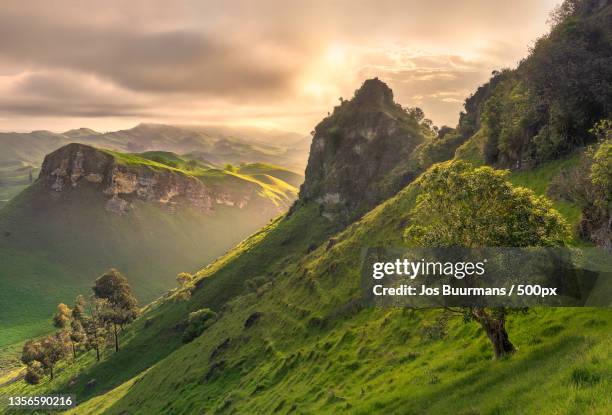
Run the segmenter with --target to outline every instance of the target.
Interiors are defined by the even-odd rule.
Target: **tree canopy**
[[[458,161],[449,164],[436,166],[422,176],[418,183],[421,191],[411,215],[411,223],[405,231],[405,239],[412,244],[431,247],[478,247],[497,246],[514,247],[562,245],[569,234],[567,225],[560,215],[545,198],[536,196],[531,190],[515,187],[506,180],[507,172],[485,167],[473,168],[469,163]],[[506,315],[512,311],[505,308],[470,307],[460,311],[466,320],[475,320],[482,326],[492,344],[495,356],[500,357],[515,350],[505,329]]]

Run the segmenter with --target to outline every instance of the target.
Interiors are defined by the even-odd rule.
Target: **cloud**
[[[149,116],[153,102],[151,98],[140,97],[118,88],[112,83],[104,82],[93,76],[85,74],[62,71],[47,71],[21,74],[5,81],[0,84],[0,113],[22,116],[68,116],[91,117],[108,117]]]
[[[283,50],[262,43],[250,46],[185,30],[158,32],[145,32],[120,28],[94,28],[83,25],[67,24],[59,27],[39,18],[28,19],[2,14],[0,18],[0,38],[11,40],[0,42],[0,59],[13,65],[20,64],[31,70],[43,70],[47,68],[58,68],[92,74],[134,91],[170,93],[211,94],[234,94],[243,95],[255,92],[275,93],[284,90],[288,85],[295,70],[285,58]],[[268,62],[277,62],[273,66]]]
[[[366,77],[378,76],[390,83],[399,102],[406,106],[421,105],[435,122],[453,123],[466,95],[489,77],[491,70],[515,64],[525,53],[529,42],[545,30],[546,13],[556,0],[537,2],[522,0],[510,3],[472,0],[462,2],[402,0],[298,0],[290,2],[267,0],[256,1],[187,0],[75,1],[65,0],[28,2],[4,0],[0,17],[0,117],[0,130],[23,124],[23,118],[47,120],[56,117],[84,119],[105,117],[124,127],[122,119],[173,120],[207,123],[207,116],[227,122],[267,122],[278,127],[308,131],[343,96],[350,96]]]

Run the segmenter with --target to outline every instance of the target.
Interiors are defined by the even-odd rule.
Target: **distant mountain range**
[[[75,129],[60,133],[41,130],[28,133],[0,133],[0,206],[20,192],[37,177],[42,162],[45,155],[69,143],[80,143],[123,152],[168,151],[180,154],[190,154],[190,158],[196,159],[211,166],[220,167],[227,163],[258,162],[276,164],[301,173],[304,169],[308,153],[310,138],[294,133],[279,131],[269,131],[252,128],[230,128],[214,126],[178,126],[142,123],[131,129],[102,133],[86,128]]]

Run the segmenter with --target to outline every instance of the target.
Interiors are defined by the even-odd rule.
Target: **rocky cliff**
[[[313,200],[320,204],[324,215],[335,220],[350,220],[359,216],[392,194],[415,177],[401,167],[407,164],[415,147],[424,141],[418,121],[393,100],[393,91],[383,82],[376,78],[367,80],[349,101],[344,100],[334,109],[333,113],[317,125],[315,129],[304,183],[300,191],[300,200]]]
[[[118,160],[112,153],[81,144],[69,144],[46,156],[38,180],[46,188],[55,193],[66,192],[81,186],[95,186],[107,197],[106,210],[119,214],[127,213],[132,207],[135,200],[158,203],[173,209],[180,205],[189,205],[210,212],[216,205],[227,205],[245,208],[256,191],[245,194],[231,193],[215,187],[204,184],[200,179],[177,170],[161,166],[133,163]]]

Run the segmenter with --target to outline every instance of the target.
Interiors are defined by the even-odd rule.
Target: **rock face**
[[[236,196],[207,186],[197,178],[169,169],[157,168],[120,162],[111,154],[89,146],[80,144],[69,144],[46,156],[38,180],[42,184],[51,191],[59,193],[69,191],[80,186],[94,186],[108,198],[105,207],[107,211],[119,214],[127,213],[132,208],[135,200],[159,203],[172,209],[181,204],[193,206],[206,211],[211,211],[215,205],[221,204],[243,208],[249,203],[251,195]]]
[[[397,104],[393,101],[393,93],[387,85],[378,79],[366,80],[350,101],[343,101],[335,108],[333,113],[317,125],[315,129],[304,183],[300,190],[300,201],[315,201],[320,204],[324,215],[334,220],[349,221],[361,215],[392,194],[415,177],[404,177],[400,172],[402,164],[407,163],[410,155],[417,145],[424,141],[417,121]]]

